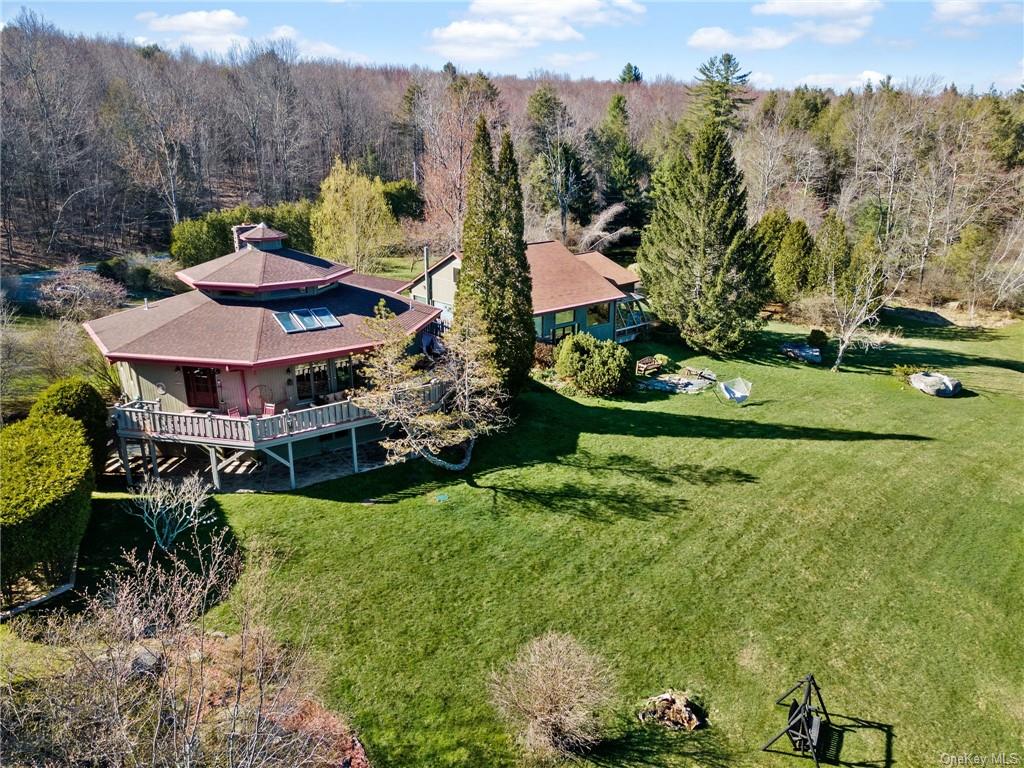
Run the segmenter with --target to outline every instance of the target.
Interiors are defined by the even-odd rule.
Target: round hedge
[[[574,382],[578,389],[587,395],[604,396],[621,392],[628,388],[631,380],[631,356],[626,348],[611,340],[599,340],[587,334],[573,334],[562,340],[556,350],[556,370],[559,375]]]
[[[63,576],[82,537],[89,519],[91,495],[94,487],[94,476],[89,447],[81,424],[68,416],[41,414],[0,429],[0,536],[3,542],[3,557],[0,563],[0,587],[6,595],[18,579],[41,571],[50,579]]]
[[[107,446],[110,434],[109,417],[106,404],[98,390],[82,377],[69,377],[58,381],[42,392],[30,410],[31,416],[50,415],[64,415],[73,418],[83,426],[92,454],[93,467],[98,471],[102,471],[107,455]]]

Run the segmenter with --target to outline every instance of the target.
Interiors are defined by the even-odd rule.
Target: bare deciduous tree
[[[477,438],[503,429],[509,422],[500,385],[501,379],[493,363],[493,344],[485,334],[483,323],[475,320],[475,313],[469,311],[444,337],[444,349],[427,371],[419,370],[416,362],[408,353],[409,337],[385,311],[367,323],[381,344],[370,357],[364,373],[371,386],[355,398],[358,404],[376,415],[388,428],[397,428],[397,432],[382,443],[392,461],[415,455],[446,469],[460,471],[469,465]],[[450,449],[462,449],[462,458],[455,462],[444,459],[441,454]],[[442,396],[439,402],[432,401],[427,395],[431,387]]]
[[[39,290],[39,304],[45,311],[54,316],[76,322],[81,322],[93,319],[108,313],[122,306],[127,301],[127,292],[124,286],[114,281],[80,268],[76,261],[58,270],[54,278],[43,283]]]
[[[195,531],[201,526],[214,520],[216,514],[209,507],[212,488],[198,473],[193,473],[179,481],[149,476],[141,483],[129,503],[130,513],[141,518],[146,527],[153,533],[157,546],[165,552],[170,550],[178,538],[187,531]]]
[[[83,610],[74,614],[59,612],[15,625],[17,630],[50,648],[30,670],[17,667],[17,659],[6,655],[2,679],[0,742],[6,758],[16,764],[48,765],[223,766],[230,768],[283,768],[297,765],[321,768],[339,765],[357,743],[341,719],[327,714],[310,695],[310,671],[301,649],[291,651],[275,643],[267,627],[272,607],[267,598],[268,559],[257,554],[247,559],[246,575],[240,581],[242,558],[222,534],[187,557],[145,558],[128,555],[125,567],[113,572],[103,592],[85,597]],[[237,590],[227,606],[237,632],[231,637],[206,632],[207,613],[238,582]],[[322,714],[314,723],[303,722],[313,710]]]

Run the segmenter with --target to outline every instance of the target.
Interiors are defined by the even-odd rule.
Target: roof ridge
[[[254,339],[254,344],[249,357],[251,363],[257,363],[264,324],[268,313],[274,311],[262,307],[259,316],[259,321],[256,333]],[[248,393],[245,394],[248,398]]]

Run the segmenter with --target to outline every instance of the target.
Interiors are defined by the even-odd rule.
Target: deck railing
[[[140,438],[192,443],[258,447],[269,442],[286,440],[293,436],[313,436],[346,428],[358,422],[372,423],[376,419],[372,413],[358,406],[352,399],[266,416],[232,417],[217,414],[175,413],[158,410],[157,403],[138,401],[114,408],[114,417],[119,436],[126,438]],[[424,386],[424,395],[432,402],[440,401],[442,390],[440,383],[432,383]]]

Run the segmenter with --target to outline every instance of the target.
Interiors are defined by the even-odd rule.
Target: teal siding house
[[[538,340],[555,343],[565,336],[574,333],[586,333],[600,339],[627,342],[639,336],[650,322],[643,296],[635,289],[639,276],[595,251],[575,255],[558,241],[527,243],[527,254],[532,280],[532,300],[535,330]],[[403,288],[414,300],[442,309],[443,318],[450,319],[462,256],[456,252],[438,262]]]

